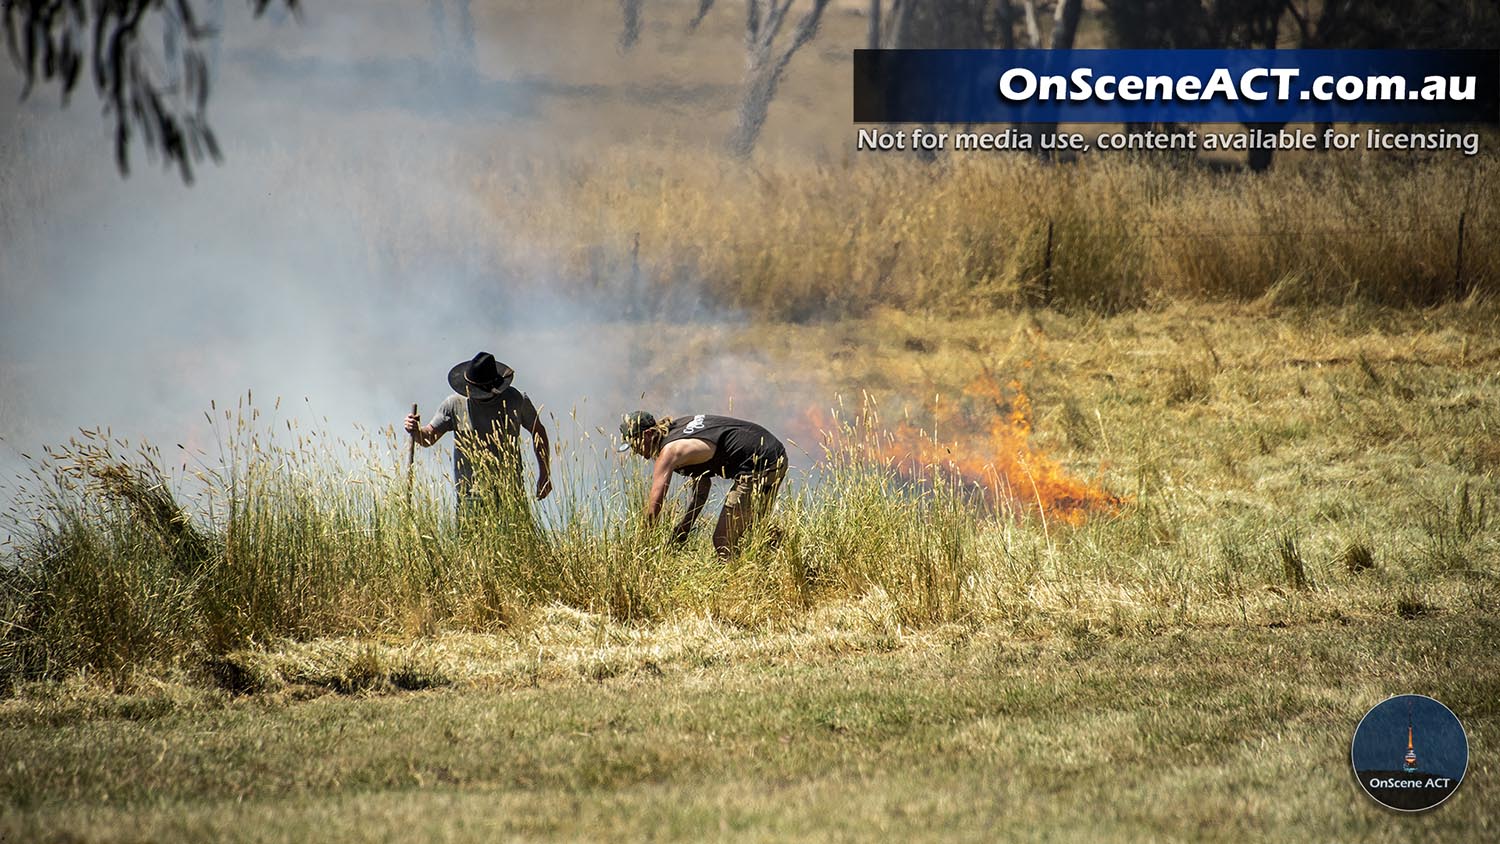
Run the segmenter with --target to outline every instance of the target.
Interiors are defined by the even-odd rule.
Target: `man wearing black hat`
[[[408,414],[404,428],[422,446],[432,446],[448,431],[455,432],[454,465],[455,483],[461,502],[472,496],[476,463],[496,461],[498,478],[506,488],[521,489],[521,467],[519,452],[519,434],[523,429],[531,433],[538,470],[536,493],[537,500],[545,499],[551,490],[548,435],[530,398],[511,386],[515,370],[497,361],[489,352],[479,352],[470,361],[460,362],[449,371],[448,380],[455,393],[444,400],[427,425],[422,427],[418,414]]]
[[[654,523],[659,516],[674,472],[694,480],[689,508],[674,530],[674,539],[679,542],[686,540],[708,498],[713,476],[733,480],[712,537],[716,551],[722,556],[729,556],[746,530],[769,512],[786,473],[787,461],[784,445],[764,427],[752,422],[724,416],[703,414],[658,420],[646,411],[636,411],[626,415],[620,427],[623,441],[617,451],[631,451],[655,462],[646,512],[647,523]]]

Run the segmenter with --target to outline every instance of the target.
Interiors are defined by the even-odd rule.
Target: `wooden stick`
[[[420,430],[420,418],[418,432],[413,432],[409,441],[408,460],[408,478],[407,493],[408,503],[410,504],[412,496],[412,492],[414,469],[414,459],[417,436]],[[419,412],[417,403],[413,403],[411,413],[416,416]]]

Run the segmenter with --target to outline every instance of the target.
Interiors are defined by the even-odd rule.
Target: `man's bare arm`
[[[702,463],[712,458],[715,452],[714,446],[704,440],[690,439],[682,439],[671,443],[664,447],[655,459],[652,483],[646,509],[646,519],[648,524],[654,524],[659,516],[669,490],[672,472],[681,467],[695,465]]]
[[[654,525],[663,506],[671,481],[672,468],[667,460],[663,459],[664,455],[658,457],[654,465],[652,483],[646,508],[646,521],[648,525]]]
[[[538,420],[530,430],[533,438],[534,453],[537,462],[538,472],[536,495],[538,500],[544,500],[552,490],[552,483],[550,479],[550,446],[547,431],[543,424]]]
[[[679,543],[684,542],[690,534],[701,512],[707,501],[711,487],[711,478],[705,475],[697,479],[692,489],[692,496],[687,511],[673,531],[673,541]]]

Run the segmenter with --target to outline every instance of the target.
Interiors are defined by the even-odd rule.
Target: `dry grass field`
[[[452,841],[587,839],[856,841],[889,836],[922,841],[1233,841],[1299,838],[1358,841],[1485,840],[1494,829],[1495,625],[1493,611],[1335,624],[1185,629],[1145,637],[1081,636],[1039,641],[955,627],[891,635],[862,630],[749,634],[703,622],[639,632],[554,610],[524,637],[435,639],[405,651],[360,643],[297,649],[282,658],[307,683],[361,650],[447,672],[448,687],[392,693],[326,694],[302,684],[235,698],[165,681],[106,696],[87,683],[0,704],[6,810],[0,830],[9,840]],[[1451,801],[1428,815],[1400,816],[1376,808],[1357,788],[1348,766],[1349,739],[1359,712],[1394,688],[1422,688],[1462,713],[1474,753],[1466,782]]]
[[[674,553],[580,483],[588,452],[572,452],[559,490],[576,518],[538,547],[500,519],[482,534],[461,535],[441,517],[443,496],[405,508],[399,471],[308,481],[295,460],[270,453],[250,464],[207,558],[182,572],[182,541],[106,492],[45,522],[43,550],[62,555],[25,606],[10,605],[5,663],[13,673],[1,715],[8,830],[20,841],[64,832],[89,840],[487,839],[652,834],[665,839],[865,839],[873,830],[922,839],[1057,838],[1222,840],[1306,836],[1395,841],[1418,832],[1468,838],[1495,824],[1488,747],[1496,727],[1494,675],[1496,471],[1493,306],[1469,303],[1432,311],[1185,306],[1104,318],[1037,313],[941,322],[894,312],[813,326],[661,327],[662,343],[677,348],[751,335],[765,351],[766,381],[788,394],[823,385],[864,385],[889,418],[912,385],[960,396],[975,363],[1024,374],[1033,423],[1028,454],[1124,498],[1118,513],[1088,513],[1076,527],[1019,495],[996,512],[945,497],[942,487],[904,486],[899,465],[824,461],[820,475],[795,475],[777,518],[784,540],[721,565],[703,540]],[[1397,819],[1366,802],[1348,775],[1347,742],[1363,710],[1392,692],[1432,693],[1463,718],[1475,755],[1459,796],[1427,817]],[[640,500],[634,476],[607,468],[617,505]],[[907,406],[918,422],[942,403]]]

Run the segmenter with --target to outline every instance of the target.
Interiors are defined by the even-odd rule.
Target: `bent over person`
[[[693,480],[692,495],[688,510],[673,532],[674,541],[682,542],[688,537],[708,498],[713,476],[733,480],[714,531],[713,540],[716,551],[722,556],[730,554],[745,531],[769,512],[786,473],[787,459],[784,445],[764,427],[752,422],[719,415],[702,414],[658,420],[646,411],[628,413],[620,427],[624,441],[618,451],[631,451],[655,462],[646,512],[647,523],[655,523],[665,501],[674,471]]]
[[[407,415],[404,428],[423,447],[434,445],[446,432],[455,432],[454,479],[460,504],[472,503],[478,492],[476,482],[493,473],[497,493],[515,493],[516,500],[525,500],[521,492],[520,430],[531,433],[538,470],[536,499],[545,499],[551,490],[548,435],[530,398],[512,386],[515,370],[497,361],[489,352],[480,352],[472,359],[453,366],[447,379],[455,392],[443,401],[427,426],[422,426],[418,414]],[[476,478],[476,466],[486,467]]]

